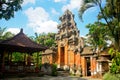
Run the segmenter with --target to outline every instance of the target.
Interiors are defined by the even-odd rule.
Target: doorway
[[[90,57],[86,57],[86,76],[91,76],[91,68],[90,61]]]
[[[60,58],[61,66],[63,66],[65,62],[64,63],[65,58],[64,60],[65,52],[65,51],[64,47],[61,47],[60,53],[61,51],[60,55],[61,53],[60,57],[62,58]]]

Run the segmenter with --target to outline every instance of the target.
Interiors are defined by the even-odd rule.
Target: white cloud
[[[35,4],[35,0],[23,0],[23,5],[22,3],[23,6],[29,4],[29,3],[34,4]]]
[[[68,9],[70,10],[79,9],[83,2],[82,0],[70,0],[70,3],[66,5],[65,4],[62,8],[62,11],[66,11],[64,10]]]
[[[41,33],[46,32],[44,33],[53,32],[57,32],[57,28],[56,30],[57,26],[58,23],[51,20],[45,22],[41,24],[39,25],[41,26],[36,27],[36,32]]]
[[[10,32],[14,34],[16,34],[20,32],[20,29],[18,28],[8,28],[6,31],[6,32]]]
[[[54,0],[54,2],[65,2],[67,0]]]
[[[33,28],[34,31],[38,33],[41,33],[46,32],[44,33],[52,32],[56,32],[57,30],[57,25],[58,23],[54,21],[49,19],[50,16],[49,15],[42,7],[39,7],[33,8],[32,7],[30,8],[29,9],[25,11],[26,16],[27,16],[29,21],[28,26],[32,28]]]
[[[53,7],[51,11],[53,13],[51,14],[59,15],[59,11],[58,13]]]

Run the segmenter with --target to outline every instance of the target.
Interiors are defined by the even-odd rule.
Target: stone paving
[[[84,77],[85,78],[77,77],[68,77],[70,76],[66,77],[59,76],[55,77],[49,76],[46,76],[42,77],[31,77],[17,78],[12,78],[0,79],[1,80],[103,80],[101,79],[94,79],[87,77],[86,78]]]

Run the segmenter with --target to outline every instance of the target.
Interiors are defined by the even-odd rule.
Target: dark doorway
[[[64,65],[64,51],[65,53],[64,47],[61,47],[61,57],[60,62],[61,60],[61,65]]]
[[[86,69],[87,71],[86,72],[87,76],[91,76],[91,71],[90,73],[91,69],[90,66],[91,68],[90,61],[90,57],[86,57]]]

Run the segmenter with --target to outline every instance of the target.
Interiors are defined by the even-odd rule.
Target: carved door
[[[65,52],[64,47],[61,47],[61,56],[60,63],[61,61],[61,66],[63,66],[65,62],[64,63],[65,58],[64,60]]]

